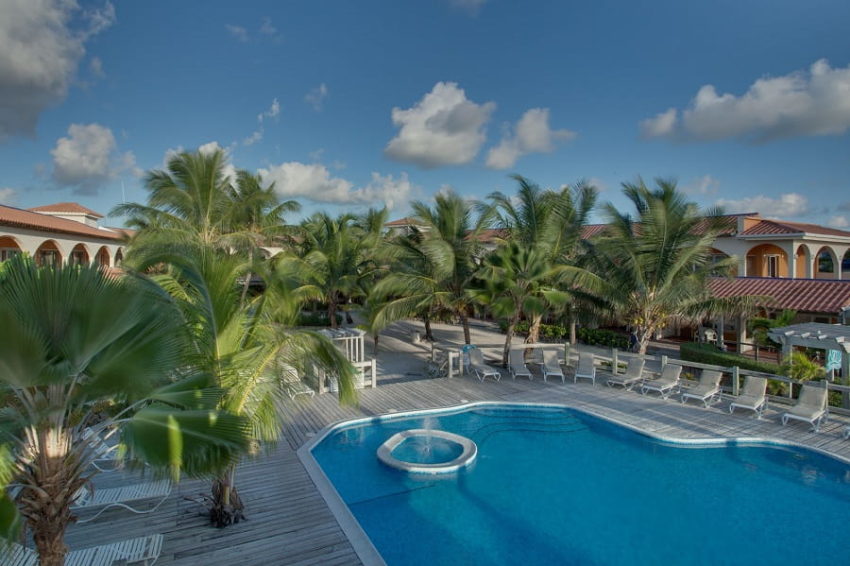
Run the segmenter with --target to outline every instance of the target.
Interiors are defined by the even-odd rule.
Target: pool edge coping
[[[441,413],[458,412],[472,408],[489,406],[500,407],[568,409],[610,422],[652,439],[669,444],[689,446],[756,445],[798,448],[814,452],[850,465],[850,459],[819,448],[792,441],[758,437],[729,437],[677,438],[660,435],[609,415],[603,415],[590,410],[560,403],[553,403],[510,401],[476,401],[444,407],[404,411],[337,421],[326,426],[296,450],[296,454],[348,540],[364,566],[388,566],[369,537],[320,466],[312,453],[312,449],[334,431],[346,426],[406,418],[417,415]]]

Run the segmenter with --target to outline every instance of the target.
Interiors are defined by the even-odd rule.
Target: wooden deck
[[[330,393],[290,405],[291,423],[285,430],[284,439],[272,453],[241,465],[237,482],[247,506],[248,521],[220,530],[208,526],[206,517],[199,515],[197,505],[183,498],[208,490],[207,483],[195,480],[183,481],[168,500],[152,515],[134,515],[122,510],[109,511],[92,523],[70,527],[67,542],[72,549],[160,532],[166,537],[157,566],[292,565],[360,565],[355,553],[294,451],[326,425],[345,419],[417,409],[450,406],[477,400],[560,403],[623,422],[660,436],[681,438],[760,437],[789,441],[828,451],[850,460],[850,441],[841,440],[840,429],[844,422],[830,420],[819,434],[810,433],[803,422],[780,427],[775,406],[761,422],[746,414],[728,415],[726,401],[706,410],[695,404],[683,406],[677,401],[665,401],[599,385],[510,380],[480,383],[469,377],[397,382],[361,391],[359,407],[341,407]],[[98,476],[99,486],[131,480],[118,473]]]

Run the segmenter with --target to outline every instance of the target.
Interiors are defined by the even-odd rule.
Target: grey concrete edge
[[[376,416],[338,421],[323,428],[316,436],[309,440],[297,450],[297,455],[347,537],[364,566],[386,566],[385,562],[372,542],[312,455],[312,449],[335,430],[353,425],[402,419],[420,415],[459,412],[478,407],[500,407],[568,409],[610,422],[642,435],[668,444],[688,446],[719,446],[735,444],[740,445],[788,447],[808,450],[850,465],[850,458],[846,458],[814,446],[809,446],[795,442],[764,437],[726,437],[680,438],[658,435],[632,424],[610,416],[561,403],[479,401],[441,408],[419,409]]]

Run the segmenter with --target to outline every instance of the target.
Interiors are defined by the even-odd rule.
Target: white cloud
[[[555,142],[572,139],[576,136],[576,133],[566,129],[552,130],[549,125],[549,109],[543,108],[532,108],[525,112],[516,125],[513,132],[508,132],[502,139],[499,145],[489,151],[486,163],[488,167],[495,169],[505,169],[513,166],[519,157],[531,153],[548,153],[554,150]]]
[[[229,148],[224,148],[216,141],[211,141],[199,146],[197,150],[200,154],[208,155],[216,151],[220,150],[225,152],[225,164],[223,170],[224,177],[231,182],[235,181],[236,177],[236,168],[230,161],[230,150],[233,146]],[[164,171],[168,171],[168,162],[174,157],[186,150],[182,145],[175,148],[170,148],[165,151],[160,169]]]
[[[601,179],[597,177],[590,177],[584,180],[587,185],[591,186],[596,188],[598,192],[602,192],[608,190],[608,185]],[[568,185],[562,185],[562,189]]]
[[[64,0],[32,0],[28,1],[4,1],[0,10],[0,118],[0,142],[13,135],[33,135],[38,118],[43,110],[64,100],[71,81],[85,52],[85,44],[93,36],[108,28],[115,20],[114,6],[107,1],[102,8],[81,11],[76,2]]]
[[[783,76],[762,78],[755,81],[744,95],[719,94],[712,84],[700,88],[690,105],[679,116],[674,108],[640,124],[645,136],[698,141],[737,138],[755,142],[764,142],[782,138],[802,136],[839,135],[850,130],[850,67],[832,69],[826,60],[822,59],[812,64],[808,71],[796,71]]]
[[[259,31],[262,35],[273,36],[277,35],[278,31],[274,26],[270,18],[269,17],[265,17]]]
[[[311,90],[304,98],[306,102],[312,106],[314,110],[318,112],[322,110],[324,100],[328,94],[328,89],[325,83],[321,83],[319,86]]]
[[[271,118],[277,119],[280,113],[280,106],[277,98],[275,98],[272,103],[269,109],[261,113],[256,117],[259,125],[257,129],[249,136],[244,139],[242,143],[246,146],[250,146],[262,140],[264,135],[264,120]]]
[[[241,26],[226,24],[225,27],[229,34],[238,41],[243,42],[247,42],[249,39],[247,29]]]
[[[385,148],[385,154],[392,159],[414,163],[425,169],[448,165],[460,165],[472,162],[485,140],[485,126],[495,108],[495,103],[489,102],[479,105],[467,99],[464,91],[455,83],[438,82],[433,89],[411,108],[405,110],[397,107],[392,109],[392,121],[400,130]]]
[[[75,187],[75,192],[82,194],[96,194],[102,185],[127,169],[135,173],[135,157],[131,151],[120,155],[117,151],[117,146],[113,133],[109,128],[94,123],[89,125],[73,124],[68,128],[68,137],[61,137],[51,151],[53,158],[53,179],[58,185]]]
[[[468,12],[472,15],[477,15],[480,10],[487,1],[488,0],[450,0],[450,2],[454,7],[462,9]]]
[[[0,204],[6,205],[10,205],[15,203],[17,199],[17,193],[16,189],[8,187],[0,188]]]
[[[783,218],[807,215],[809,211],[808,199],[803,195],[796,193],[785,193],[776,198],[760,195],[738,199],[718,199],[715,204],[729,213],[758,212],[763,216]]]
[[[682,192],[689,195],[712,195],[717,193],[720,184],[717,179],[710,175],[705,175],[681,187]]]
[[[401,173],[396,179],[391,175],[383,175],[373,172],[369,183],[359,188],[349,181],[339,177],[333,177],[328,169],[322,164],[307,164],[299,162],[286,162],[281,164],[259,169],[258,172],[265,182],[274,182],[277,194],[283,198],[301,197],[315,202],[339,204],[378,204],[393,208],[408,201],[415,188],[410,182],[406,173]]]
[[[106,75],[103,69],[103,65],[102,60],[98,57],[93,57],[89,63],[89,69],[91,73],[94,77],[100,78],[104,78]]]
[[[831,227],[840,229],[844,229],[850,227],[850,221],[847,216],[841,215],[836,215],[829,218],[827,224]]]

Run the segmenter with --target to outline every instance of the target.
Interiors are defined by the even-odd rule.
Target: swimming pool
[[[775,445],[745,445],[733,442],[698,446],[669,444],[573,409],[485,404],[429,414],[362,421],[332,429],[309,450],[387,565],[566,564],[838,564],[847,562],[847,520],[850,516],[850,465],[809,450]],[[473,439],[479,450],[473,466],[444,477],[409,474],[382,464],[376,457],[377,448],[395,433],[412,428],[440,429]]]

